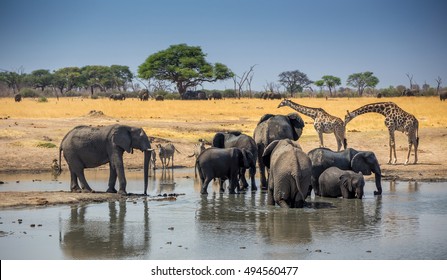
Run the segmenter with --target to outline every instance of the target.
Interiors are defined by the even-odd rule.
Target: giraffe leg
[[[342,141],[339,136],[335,133],[334,132],[337,144],[337,152],[339,152],[341,148],[342,144]]]
[[[320,130],[318,133],[320,142],[320,147],[324,147],[323,138],[323,134]]]
[[[397,161],[395,146],[395,141],[394,132],[395,131],[391,130],[389,132],[389,136],[390,142],[389,140],[390,152],[389,160],[388,164],[395,164]],[[394,154],[394,158],[393,160],[393,156]]]
[[[404,164],[407,165],[409,161],[409,158],[411,154],[412,145],[413,145],[410,139],[409,140],[408,151],[406,160]]]
[[[411,154],[411,150],[412,144],[414,147],[414,151],[415,155],[414,164],[416,164],[418,160],[417,154],[418,144],[418,139],[415,134],[414,131],[411,135],[410,133],[411,136],[409,136],[409,148],[406,163],[410,162],[409,161],[409,158]]]

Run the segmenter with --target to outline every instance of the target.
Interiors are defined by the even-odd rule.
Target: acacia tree
[[[182,98],[184,94],[189,88],[198,86],[205,82],[214,82],[220,80],[225,80],[234,76],[233,72],[225,65],[221,63],[211,64],[205,60],[206,55],[202,51],[201,47],[195,46],[189,46],[185,44],[180,44],[176,45],[171,45],[168,49],[160,51],[149,56],[144,63],[139,66],[138,71],[138,76],[143,79],[148,80],[152,78],[169,81],[175,85]]]
[[[40,69],[38,70],[32,71],[30,75],[29,76],[30,81],[34,88],[40,88],[44,92],[45,88],[51,86],[53,82],[53,74],[48,70],[44,69]]]
[[[295,71],[286,71],[279,74],[279,83],[285,87],[286,91],[290,93],[293,98],[294,94],[298,92],[302,92],[304,88],[309,87],[309,85],[313,83],[313,81],[309,80],[306,74],[298,70],[293,70]]]
[[[66,68],[61,68],[55,71],[54,70],[53,79],[53,87],[59,89],[60,93],[63,94],[73,89],[73,88],[82,86],[81,79],[81,69],[78,67],[64,67]]]
[[[368,72],[356,73],[352,74],[348,77],[347,81],[347,85],[349,85],[357,88],[358,96],[362,96],[364,91],[366,87],[374,88],[379,82],[379,79],[373,75],[373,72],[367,71]]]
[[[316,81],[315,84],[321,88],[324,86],[325,86],[328,88],[330,96],[332,97],[333,95],[332,91],[333,89],[335,94],[336,85],[337,86],[341,85],[341,79],[338,77],[337,77],[330,75],[326,75],[322,77],[321,80]]]

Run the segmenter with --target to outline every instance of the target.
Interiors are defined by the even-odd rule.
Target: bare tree
[[[436,84],[437,82],[436,94],[439,95],[439,93],[440,87],[442,83],[442,79],[439,75],[436,80],[435,78]]]
[[[410,87],[408,88],[412,89],[413,87],[413,77],[412,73],[411,75],[408,73],[406,73],[406,75],[408,78],[410,83]]]
[[[244,83],[245,84],[250,78],[250,83],[249,81],[250,87],[250,95],[251,93],[251,80],[253,79],[253,75],[254,67],[257,65],[252,65],[249,70],[244,72],[241,76],[235,75],[231,78],[233,78],[235,92],[240,99],[243,92]]]

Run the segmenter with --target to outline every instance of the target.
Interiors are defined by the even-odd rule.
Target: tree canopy
[[[320,87],[326,86],[327,87],[328,87],[330,95],[331,96],[333,95],[332,90],[335,90],[336,86],[342,85],[341,84],[341,79],[338,77],[337,77],[330,75],[326,75],[322,77],[321,80],[316,81],[315,84],[316,85]]]
[[[211,64],[205,60],[206,55],[202,51],[201,47],[195,46],[189,46],[185,44],[179,44],[177,45],[171,45],[168,49],[160,51],[149,56],[144,63],[139,66],[138,71],[138,76],[143,79],[148,80],[152,78],[169,81],[175,85],[181,96],[190,88],[198,86],[205,82],[214,82],[220,80],[224,80],[233,77],[234,73],[225,65],[221,63]]]
[[[286,71],[279,74],[279,83],[285,87],[286,89],[291,95],[293,97],[295,93],[304,91],[302,90],[314,82],[310,80],[309,79],[306,74],[298,70],[293,70],[295,71]]]
[[[347,85],[349,85],[357,88],[358,94],[360,96],[362,96],[365,88],[368,87],[374,88],[379,82],[379,79],[373,75],[373,72],[366,71],[368,72],[356,73],[352,74],[348,77],[347,81]]]

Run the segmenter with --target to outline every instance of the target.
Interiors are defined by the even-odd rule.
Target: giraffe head
[[[285,98],[285,99],[281,101],[277,108],[284,107],[282,106],[287,106],[287,105],[289,101],[289,100]]]
[[[345,125],[355,117],[356,116],[352,113],[350,113],[347,109],[347,114],[345,115],[345,119],[344,121]]]

